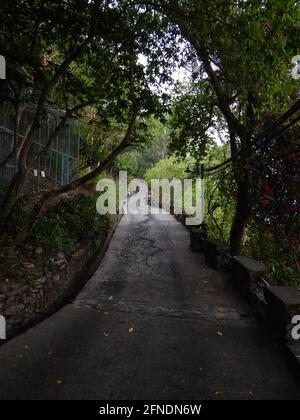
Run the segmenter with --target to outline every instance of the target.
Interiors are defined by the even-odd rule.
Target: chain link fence
[[[80,130],[77,122],[73,120],[69,119],[64,126],[55,137],[49,149],[45,155],[41,153],[44,149],[50,137],[54,132],[64,113],[56,106],[49,103],[47,114],[43,119],[40,126],[37,137],[33,142],[29,153],[30,169],[30,175],[26,187],[29,190],[39,191],[67,184],[79,173]],[[0,107],[0,162],[7,158],[13,150],[15,142],[20,145],[26,134],[26,131],[32,122],[35,112],[35,106],[30,103],[22,113],[19,124],[17,136],[14,131],[15,123],[15,112],[11,103],[2,103]],[[16,160],[13,156],[5,164],[0,166],[0,186],[4,188],[8,186],[16,171]]]

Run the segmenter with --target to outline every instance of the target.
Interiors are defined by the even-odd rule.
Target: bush
[[[51,253],[60,251],[71,250],[73,243],[67,233],[67,227],[66,223],[62,217],[59,213],[50,212],[40,218],[37,223],[30,238],[30,242],[33,246],[37,247],[41,247]]]
[[[17,202],[11,215],[9,219],[6,227],[6,231],[12,236],[15,236],[22,232],[25,227],[25,223],[27,219],[28,215],[29,197],[26,195],[22,195]]]
[[[246,238],[244,246],[244,253],[255,258],[263,261],[268,266],[270,274],[270,279],[272,284],[290,286],[300,287],[300,275],[299,268],[300,248],[299,244],[291,243],[288,238],[277,234],[272,227],[268,227],[264,224],[258,223],[256,219],[251,221],[247,229]]]
[[[51,209],[39,219],[31,235],[30,242],[34,247],[41,247],[49,253],[52,253],[60,251],[68,253],[73,252],[76,243],[88,240],[97,240],[101,232],[106,232],[109,228],[111,224],[111,218],[109,215],[105,216],[100,216],[96,211],[96,197],[92,196],[88,196],[81,194],[76,194],[63,199],[56,208]]]

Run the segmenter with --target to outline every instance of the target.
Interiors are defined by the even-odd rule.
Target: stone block
[[[264,264],[257,261],[251,258],[246,257],[242,256],[236,256],[232,258],[231,277],[233,283],[237,288],[243,292],[243,294],[249,297],[256,291],[261,290],[261,279],[267,276],[268,272],[267,268]]]
[[[186,217],[186,215],[184,214],[178,214],[176,215],[175,216],[176,220],[183,224],[184,225],[185,225]]]
[[[8,293],[10,289],[9,285],[5,284],[1,284],[0,287],[0,294],[4,294]]]
[[[190,246],[192,251],[195,252],[205,252],[205,238],[206,240],[204,233],[199,228],[191,227],[190,232]]]
[[[294,343],[289,343],[287,344],[287,348],[288,354],[295,367],[298,371],[299,374],[300,372],[300,343],[296,342]]]
[[[282,286],[273,286],[264,289],[264,294],[267,304],[267,313],[270,320],[273,323],[274,327],[280,336],[281,337],[289,341],[294,341],[291,334],[291,329],[295,326],[292,322],[292,318],[296,315],[300,315],[300,291],[292,287]]]
[[[19,314],[23,314],[24,310],[24,305],[20,303],[11,306],[7,308],[4,315],[10,317],[15,317]]]
[[[228,253],[229,253],[229,249],[226,245],[219,241],[215,239],[211,239],[207,238],[209,239],[205,239],[204,244],[205,256],[205,260],[207,264],[216,269],[221,268],[224,255]]]

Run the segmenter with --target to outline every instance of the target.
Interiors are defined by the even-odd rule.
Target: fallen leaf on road
[[[217,391],[213,393],[215,394],[214,395],[218,397],[219,396],[225,395],[224,394],[224,392],[222,391]]]
[[[59,384],[57,385],[62,384],[62,380],[58,380],[60,379],[56,380],[56,384]]]
[[[105,332],[104,331],[103,336],[108,337],[109,337],[110,333],[109,335],[109,332]]]
[[[131,326],[128,330],[128,333],[132,333],[134,330],[133,326],[132,328]]]
[[[113,300],[113,296],[110,296],[109,299],[110,301]]]
[[[24,348],[25,350],[29,350],[29,346],[27,344]]]
[[[221,307],[216,307],[216,310],[219,312],[223,313],[224,311],[225,310]]]
[[[219,331],[216,333],[220,336],[223,336],[223,333]]]

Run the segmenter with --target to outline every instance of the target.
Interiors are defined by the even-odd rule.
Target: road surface
[[[74,302],[40,324],[0,347],[0,399],[94,399],[98,400],[169,399],[300,399],[300,388],[292,370],[274,341],[252,317],[248,306],[229,284],[226,277],[205,265],[203,255],[190,252],[188,231],[171,216],[140,215],[136,216],[125,215],[122,220],[111,243],[108,251],[98,270]]]

